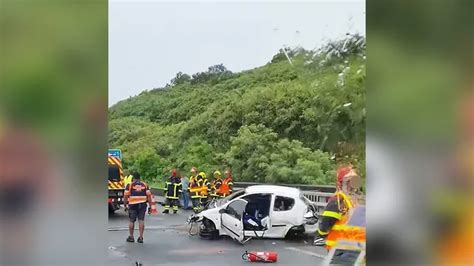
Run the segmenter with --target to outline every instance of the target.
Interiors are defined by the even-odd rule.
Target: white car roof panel
[[[273,185],[253,185],[255,186],[250,186],[245,189],[246,194],[265,193],[271,193],[282,196],[297,198],[300,196],[300,190],[297,188]]]

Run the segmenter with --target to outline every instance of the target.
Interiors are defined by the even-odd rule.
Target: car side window
[[[237,199],[229,204],[226,208],[228,214],[234,217],[239,220],[243,218],[242,217],[244,211],[247,204],[247,201],[241,199]]]
[[[275,198],[274,209],[272,210],[277,211],[287,211],[292,209],[295,203],[295,200],[292,198],[280,196],[276,196]]]

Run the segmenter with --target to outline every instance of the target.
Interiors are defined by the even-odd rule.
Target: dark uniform
[[[177,213],[179,204],[179,195],[182,191],[182,187],[181,180],[180,178],[175,176],[171,176],[168,181],[165,182],[165,189],[164,187],[166,201],[163,213],[169,213],[170,208],[172,208],[174,213]]]
[[[344,207],[345,209],[345,203],[341,197],[338,204],[337,197],[332,197],[327,204],[321,216],[319,223],[319,227],[316,233],[316,237],[313,243],[314,245],[323,246],[326,242],[326,238],[330,232],[336,222],[342,218]]]
[[[128,195],[129,216],[130,222],[134,222],[138,219],[139,221],[143,221],[146,213],[147,207],[148,196],[151,196],[151,192],[148,185],[142,181],[138,180],[126,185],[125,191],[125,195]]]

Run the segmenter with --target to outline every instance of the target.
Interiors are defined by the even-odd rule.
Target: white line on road
[[[165,229],[169,229],[173,230],[174,229],[178,229],[182,227],[184,227],[184,225],[171,225],[167,226],[145,226],[145,230],[156,230]],[[127,231],[128,229],[128,227],[110,227],[109,226],[108,231]],[[137,226],[136,228],[135,226],[135,230],[138,230]]]
[[[327,256],[323,255],[313,252],[301,249],[294,247],[285,247],[285,249],[294,251],[306,254],[308,255],[317,257],[323,259]]]

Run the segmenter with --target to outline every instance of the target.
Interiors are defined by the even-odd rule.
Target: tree
[[[174,86],[182,84],[189,82],[190,82],[191,78],[190,76],[181,72],[178,72],[175,77],[171,80],[171,85]]]
[[[286,59],[253,69],[232,74],[222,64],[211,66],[204,72],[198,72],[191,77],[181,72],[177,73],[171,87],[154,89],[118,103],[109,109],[109,146],[123,149],[128,164],[144,172],[144,178],[162,177],[175,167],[188,171],[192,165],[209,174],[216,169],[232,168],[236,180],[275,183],[330,184],[334,182],[334,171],[338,162],[350,162],[360,167],[362,174],[365,160],[365,57],[365,39],[350,36],[350,40],[337,41],[336,49],[351,51],[343,58],[327,56],[335,54],[334,49],[306,51],[302,49],[287,50],[294,65],[289,65]]]

